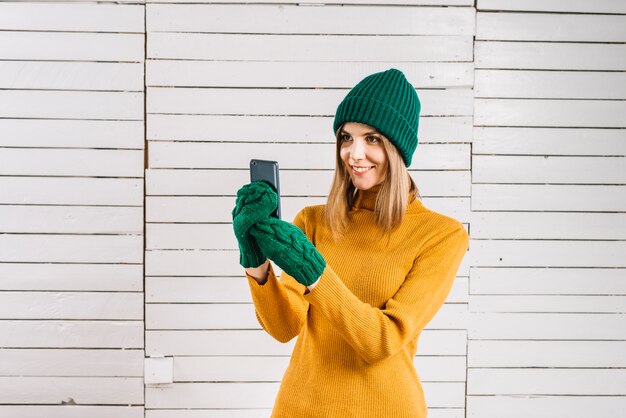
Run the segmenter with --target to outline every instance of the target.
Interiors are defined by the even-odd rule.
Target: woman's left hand
[[[302,231],[301,229],[292,224],[276,218],[266,217],[253,225],[250,229],[250,234],[255,237],[256,241],[264,254],[300,283],[306,286],[314,284],[320,277],[326,267],[326,263],[323,257]]]

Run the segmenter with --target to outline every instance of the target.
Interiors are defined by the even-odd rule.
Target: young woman
[[[296,216],[292,224],[268,216],[276,206],[276,194],[263,182],[249,183],[238,191],[233,223],[240,250],[240,263],[245,268],[259,323],[272,336],[283,343],[298,337],[273,408],[272,417],[299,418],[424,418],[428,414],[420,379],[413,365],[420,333],[438,311],[449,294],[458,269],[468,247],[469,238],[461,222],[425,208],[407,169],[418,142],[417,133],[420,105],[416,91],[400,70],[392,69],[367,76],[351,90],[338,107],[333,124],[337,143],[335,176],[326,205],[304,207]],[[284,271],[278,281],[269,259]]]

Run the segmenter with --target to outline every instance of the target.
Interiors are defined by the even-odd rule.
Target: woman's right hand
[[[250,228],[258,221],[268,217],[276,208],[278,203],[278,199],[276,193],[268,183],[257,181],[245,185],[238,190],[235,207],[232,212],[233,224],[234,233],[237,239],[240,252],[240,264],[245,268],[252,268],[259,267],[264,264],[267,259],[259,247],[255,239],[250,233]]]

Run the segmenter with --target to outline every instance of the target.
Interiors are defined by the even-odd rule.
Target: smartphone
[[[277,208],[271,215],[278,219],[281,219],[280,202],[279,168],[278,162],[265,160],[252,159],[250,162],[250,178],[251,182],[258,181],[263,181],[269,184],[276,192],[278,196],[278,201]]]

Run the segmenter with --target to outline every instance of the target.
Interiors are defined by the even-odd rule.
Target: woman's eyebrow
[[[362,135],[378,134],[380,134],[376,131],[369,131],[371,132],[367,132]],[[344,133],[349,135],[353,135],[348,132],[344,130],[343,130],[339,133]]]

